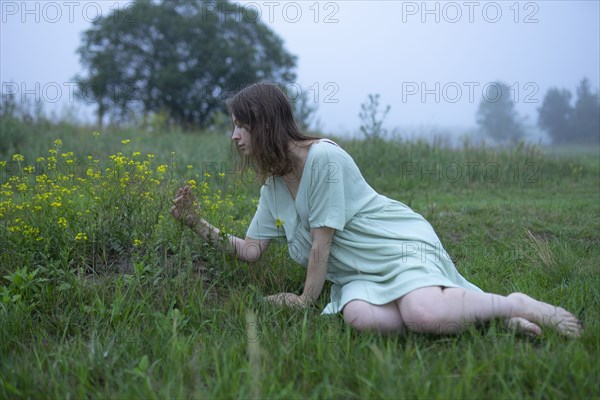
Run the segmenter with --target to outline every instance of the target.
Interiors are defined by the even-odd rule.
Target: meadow
[[[300,293],[304,282],[304,269],[289,260],[285,243],[272,245],[260,261],[250,265],[214,250],[169,216],[172,196],[180,185],[190,184],[202,204],[205,219],[229,233],[243,237],[257,203],[259,184],[251,175],[241,178],[227,135],[220,133],[188,134],[173,132],[160,135],[127,129],[99,132],[58,126],[29,138],[0,157],[0,398],[445,398],[523,398],[546,399],[600,398],[600,156],[597,149],[558,151],[525,144],[504,149],[464,143],[461,148],[448,148],[438,143],[373,140],[337,140],[354,158],[369,183],[380,193],[404,202],[430,221],[461,274],[484,290],[504,295],[519,290],[539,299],[569,309],[580,317],[586,329],[580,339],[565,339],[546,328],[542,338],[532,339],[509,331],[499,322],[472,329],[459,336],[390,336],[352,331],[339,316],[320,316],[330,294],[326,288],[317,306],[304,310],[274,307],[260,300],[266,295],[284,291]]]

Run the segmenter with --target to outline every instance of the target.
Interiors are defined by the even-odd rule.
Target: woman
[[[508,322],[509,326],[531,335],[541,335],[541,325],[554,327],[563,336],[578,337],[581,332],[579,321],[571,313],[520,293],[503,296],[484,292],[464,279],[456,269],[429,223],[420,215],[401,203],[377,194],[366,182],[351,157],[333,141],[303,135],[297,127],[287,98],[274,84],[258,83],[243,89],[228,101],[234,124],[232,138],[245,161],[245,166],[253,163],[264,180],[256,213],[244,239],[229,235],[224,242],[217,229],[199,216],[196,200],[188,187],[179,189],[170,213],[177,219],[183,221],[203,239],[228,251],[234,251],[240,259],[250,262],[257,261],[274,238],[286,236],[291,257],[308,268],[303,294],[282,293],[266,297],[271,303],[306,306],[314,303],[320,295],[326,279],[332,282],[330,302],[322,313],[328,314],[341,312],[346,322],[357,329],[399,333],[407,330],[443,334],[458,333],[474,324],[500,318]]]

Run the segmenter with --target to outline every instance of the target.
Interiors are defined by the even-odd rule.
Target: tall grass
[[[226,135],[182,134],[159,135],[133,131],[94,132],[73,130],[47,132],[26,141],[36,144],[5,155],[0,170],[0,398],[80,398],[84,397],[135,398],[404,398],[599,398],[599,347],[600,283],[599,218],[600,174],[598,157],[552,156],[530,145],[507,149],[472,147],[450,149],[431,144],[394,141],[338,141],[355,159],[370,184],[381,193],[405,202],[430,220],[461,273],[484,290],[504,294],[517,290],[570,309],[582,318],[586,330],[580,340],[566,340],[549,331],[538,341],[519,337],[496,322],[455,337],[412,335],[388,337],[352,331],[339,316],[319,316],[329,296],[326,290],[315,308],[304,310],[274,308],[261,300],[264,295],[282,291],[301,291],[305,271],[288,260],[285,245],[273,245],[258,264],[245,264],[214,250],[169,217],[170,199],[179,185],[190,184],[198,196],[207,219],[231,233],[242,237],[256,205],[258,182],[240,181]]]

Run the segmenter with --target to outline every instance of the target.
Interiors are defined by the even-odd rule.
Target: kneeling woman
[[[578,337],[581,331],[579,321],[569,311],[533,299],[525,294],[515,293],[507,296],[485,293],[461,276],[443,248],[431,225],[420,215],[401,203],[378,194],[367,184],[353,160],[340,146],[330,140],[303,135],[297,127],[287,98],[274,84],[260,83],[247,87],[228,100],[234,126],[232,138],[246,163],[252,162],[264,180],[257,210],[244,239],[231,236],[223,244],[218,230],[198,215],[196,200],[188,186],[178,190],[171,212],[175,218],[184,222],[202,238],[228,251],[235,251],[240,259],[252,262],[259,259],[273,238],[286,236],[291,258],[308,268],[303,294],[281,293],[266,298],[273,303],[305,306],[314,303],[320,295],[326,279],[332,282],[330,302],[322,313],[328,314],[342,312],[346,322],[357,329],[399,333],[406,330],[443,334],[458,333],[473,324],[500,318],[521,331],[535,335],[541,334],[540,325],[552,327],[565,336]]]

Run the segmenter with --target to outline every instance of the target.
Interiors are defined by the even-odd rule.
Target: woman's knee
[[[346,304],[343,309],[342,314],[343,312],[344,321],[355,328],[360,330],[360,329],[367,319],[365,316],[367,309],[365,306],[364,302],[357,300],[353,300]]]
[[[403,320],[407,328],[412,331],[421,332],[441,329],[441,325],[447,322],[447,317],[441,296],[441,288],[426,288],[424,289],[419,289],[404,296],[398,302],[398,306]]]
[[[360,331],[373,331],[388,332],[395,331],[399,332],[403,330],[403,322],[399,311],[395,303],[390,303],[383,305],[376,305],[360,300],[353,300],[346,304],[342,311],[345,322],[354,328]]]

